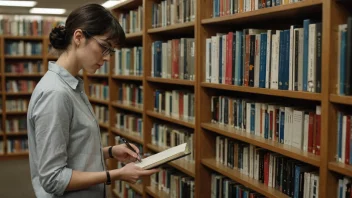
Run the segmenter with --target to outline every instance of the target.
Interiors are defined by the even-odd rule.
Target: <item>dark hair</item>
[[[58,26],[52,29],[49,38],[52,45],[55,49],[62,50],[66,50],[71,42],[74,31],[78,29],[88,32],[91,36],[108,34],[106,35],[108,36],[107,40],[118,46],[122,44],[125,40],[125,34],[122,28],[117,20],[110,11],[106,9],[102,6],[98,4],[87,4],[80,7],[71,12],[66,21],[65,26]]]

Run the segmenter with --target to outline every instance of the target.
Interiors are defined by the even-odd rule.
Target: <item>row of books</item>
[[[115,127],[118,129],[122,130],[122,132],[124,132],[143,138],[143,118],[134,114],[116,113],[116,122]]]
[[[5,71],[6,73],[27,74],[35,74],[44,73],[44,67],[42,61],[28,61],[24,62],[18,62],[12,63],[9,62],[5,64]]]
[[[155,90],[154,93],[154,111],[161,113],[163,113],[168,116],[171,116],[175,118],[186,120],[190,120],[190,121],[194,120],[195,114],[195,94],[188,91],[182,90],[170,90],[172,91],[164,90]]]
[[[152,62],[151,77],[157,77],[168,78],[190,80],[195,80],[195,42],[194,38],[183,38],[179,39],[173,39],[166,42],[160,41],[154,41],[152,44]]]
[[[7,142],[7,153],[13,153],[24,152],[28,152],[28,139],[8,139]]]
[[[195,21],[196,7],[196,0],[165,0],[158,3],[153,3],[152,10],[152,27],[155,28],[160,27],[164,27],[169,25],[173,25],[178,23],[182,23],[186,22]]]
[[[28,104],[28,100],[22,99],[17,99],[15,100],[6,100],[6,111],[9,112],[18,112],[27,111]]]
[[[352,95],[352,79],[350,74],[352,70],[352,47],[350,44],[352,40],[352,17],[349,17],[346,24],[343,24],[339,25],[338,30],[338,43],[337,66],[338,70],[337,75],[337,94],[344,95]]]
[[[265,185],[276,189],[291,197],[303,197],[303,195],[310,195],[305,197],[320,197],[316,194],[319,190],[319,176],[318,171],[316,168],[299,161],[294,160],[273,152],[263,149],[259,147],[222,136],[216,136],[216,161],[229,167],[237,170],[253,179],[257,180]]]
[[[273,30],[245,29],[242,31],[230,32],[226,34],[220,33],[210,38],[206,39],[206,82],[234,85],[297,91],[321,92],[321,71],[322,23],[314,23],[311,19],[303,20],[303,25],[292,25],[290,29],[282,30]]]
[[[346,114],[342,112],[338,111],[340,112],[337,112],[337,150],[336,148],[337,153],[336,160],[339,162],[347,164],[352,164],[352,137],[351,133],[352,133],[351,127],[352,129],[351,120],[351,114]]]
[[[230,179],[222,175],[216,173],[212,173],[211,178],[211,198],[259,198],[263,198],[266,197],[262,195]]]
[[[143,8],[142,6],[138,6],[138,8],[130,11],[126,13],[121,13],[118,18],[120,24],[125,32],[126,33],[130,33],[141,32],[143,29]]]
[[[170,196],[168,197],[176,198],[180,197],[185,198],[193,198],[194,196],[195,184],[194,179],[176,170],[176,169],[165,166],[165,167],[161,168],[161,171],[150,176],[150,183],[152,188],[155,188],[159,190],[164,192]]]
[[[109,110],[107,106],[101,105],[92,104],[92,107],[94,112],[97,119],[100,123],[108,123],[109,119]]]
[[[143,106],[143,86],[135,84],[122,83],[120,87],[118,89],[118,102],[122,104],[135,106],[138,107],[142,108]]]
[[[318,155],[320,155],[321,116],[321,107],[317,105],[315,111],[310,109],[267,103],[223,96],[212,96],[211,103],[212,123],[216,123],[237,129],[238,131],[248,133],[290,146]]]
[[[109,100],[109,87],[107,83],[105,82],[101,83],[95,83],[89,84],[89,96],[96,99],[105,100]]]
[[[16,117],[18,118],[7,119],[5,122],[5,127],[6,133],[11,133],[26,132],[27,128],[27,122],[26,117]]]
[[[218,17],[230,15],[240,13],[258,10],[260,9],[289,4],[301,1],[302,0],[262,0],[260,1],[256,0],[213,0],[213,17]]]
[[[105,75],[109,74],[109,63],[105,61],[103,65],[98,69],[96,70],[95,74],[107,74]]]
[[[36,36],[49,35],[52,29],[53,28],[60,24],[64,25],[66,18],[62,17],[45,16],[35,15],[0,15],[0,35],[26,36]]]
[[[352,191],[351,186],[352,188],[351,179],[352,178],[347,177],[343,177],[338,180],[337,193],[337,198],[350,198],[352,195]]]
[[[20,92],[31,92],[33,91],[35,87],[38,82],[33,80],[8,80],[6,83],[6,91],[9,92],[17,93]]]
[[[131,140],[128,140],[130,144],[132,144],[136,146],[139,150],[139,152],[143,159],[143,155],[144,156],[150,155],[150,153],[144,153],[143,147],[144,146]],[[114,137],[115,141],[115,145],[124,144],[125,144],[122,140],[120,136],[116,136]],[[119,161],[117,164],[118,166],[116,167],[121,168],[123,164],[122,165]]]
[[[141,46],[136,46],[132,48],[125,48],[117,49],[115,53],[115,74],[118,75],[127,75],[142,76],[143,74],[143,47]]]
[[[22,41],[6,41],[5,44],[5,55],[22,56],[41,55],[42,55],[42,43],[40,42],[26,41],[20,40]]]
[[[167,148],[174,147],[181,144],[186,143],[188,143],[191,154],[184,157],[185,160],[190,162],[194,162],[195,158],[194,134],[188,130],[185,130],[180,128],[176,128],[172,126],[158,123],[153,123],[153,126],[151,132],[151,140],[152,144],[163,148]]]

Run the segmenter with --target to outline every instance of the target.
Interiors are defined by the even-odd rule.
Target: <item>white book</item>
[[[206,64],[206,71],[205,82],[211,82],[211,69],[209,60],[211,60],[210,47],[209,47],[211,44],[211,38],[207,38],[206,41],[206,62],[205,60]]]
[[[279,31],[276,31],[276,34],[272,35],[272,48],[271,67],[270,88],[273,89],[278,89],[278,75],[279,53],[279,45],[280,35]]]
[[[255,103],[255,130],[254,134],[258,136],[261,136],[260,124],[261,118],[261,107],[262,103]]]
[[[167,55],[167,78],[171,79],[169,78],[171,78],[172,64],[172,55],[171,57],[172,51],[172,40],[169,40],[167,43],[167,52],[168,50]]]
[[[315,73],[316,75],[316,24],[310,24],[309,27],[309,38],[308,62],[308,84],[307,88],[309,92],[315,92],[316,87],[315,86],[316,82],[316,78]]]
[[[249,102],[247,103],[246,104],[246,131],[247,133],[251,133],[250,128],[251,124],[250,119],[251,121],[250,117],[251,119],[251,103]]]
[[[218,79],[219,63],[219,49],[218,40],[219,40],[217,36],[212,36],[211,52],[212,57],[211,60],[211,74],[212,78],[211,79],[211,83],[218,83]]]
[[[166,78],[167,76],[167,43],[163,42],[162,45],[162,67],[161,76],[162,78]]]
[[[305,112],[304,117],[304,126],[303,130],[304,128],[303,133],[303,151],[308,151],[308,139],[309,123],[309,115],[308,113],[306,114]]]
[[[342,157],[340,162],[343,163],[345,162],[345,158],[346,146],[346,130],[347,120],[347,116],[345,115],[343,116],[342,135],[342,153],[341,151]]]
[[[299,110],[294,110],[293,113],[293,124],[292,128],[295,130],[293,130],[292,139],[292,146],[297,148],[302,149],[303,141],[304,121],[303,123],[304,117],[304,112]]]

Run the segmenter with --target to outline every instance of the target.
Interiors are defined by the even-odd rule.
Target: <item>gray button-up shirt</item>
[[[87,198],[92,198],[103,197],[105,192],[105,188],[104,184],[97,185],[84,190],[64,192],[71,178],[73,170],[89,172],[105,171],[105,164],[102,151],[101,140],[99,125],[95,116],[91,105],[84,91],[84,85],[82,79],[73,77],[66,69],[55,64],[55,62],[49,62],[49,69],[39,82],[33,92],[29,105],[27,117],[28,129],[29,155],[32,183],[36,196],[40,198],[44,197]]]

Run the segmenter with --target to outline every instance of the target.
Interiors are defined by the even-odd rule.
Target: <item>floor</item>
[[[13,159],[4,161],[0,159],[0,198],[35,198],[31,183],[30,177],[29,164],[28,158],[21,159]],[[110,189],[108,191],[108,198],[112,198]]]

